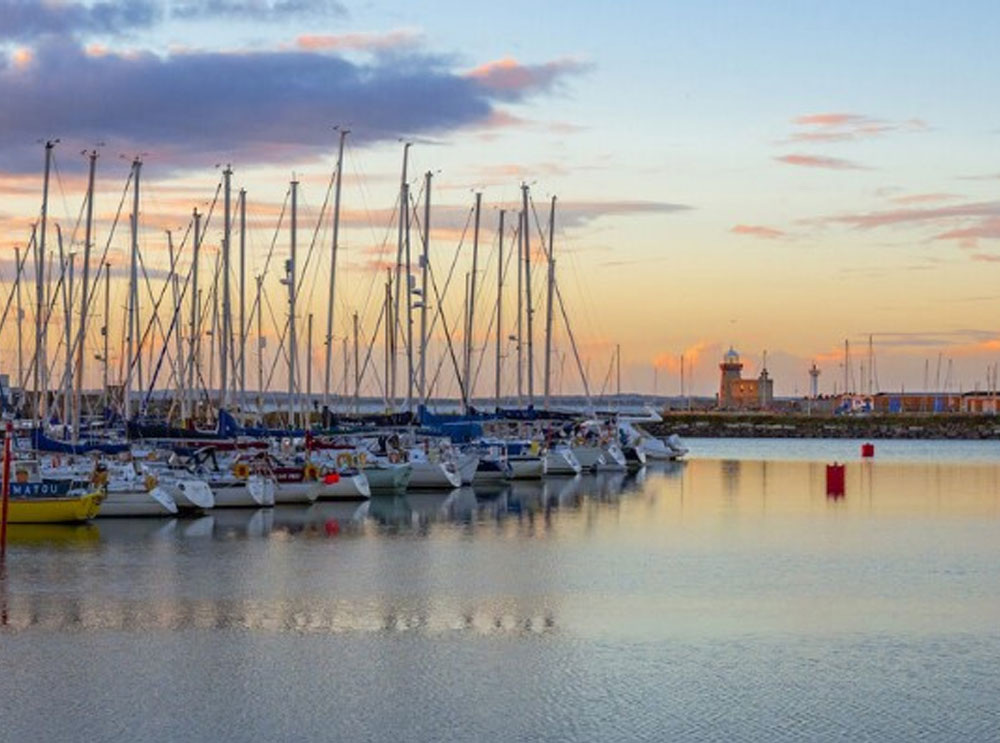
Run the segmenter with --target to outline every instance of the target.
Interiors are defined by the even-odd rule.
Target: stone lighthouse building
[[[765,366],[757,379],[742,379],[743,364],[738,353],[730,346],[719,366],[721,373],[720,387],[718,397],[718,407],[723,410],[757,410],[770,408],[773,400],[773,382]]]

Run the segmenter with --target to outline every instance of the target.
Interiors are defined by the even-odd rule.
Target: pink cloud
[[[793,119],[794,124],[806,126],[840,126],[851,123],[867,121],[867,117],[856,114],[846,113],[820,113],[816,114],[801,115]]]
[[[898,209],[856,214],[849,214],[833,217],[826,220],[850,225],[857,228],[866,229],[899,224],[914,223],[923,223],[956,218],[978,218],[1000,216],[1000,202],[981,202],[942,207],[919,209]]]
[[[918,131],[926,129],[927,125],[922,119],[914,118],[900,122],[886,121],[858,114],[848,113],[818,113],[804,115],[793,118],[791,122],[800,129],[792,134],[787,141],[798,142],[828,142],[847,141],[877,137],[891,132],[904,131]]]
[[[382,51],[394,49],[412,47],[420,43],[422,38],[420,33],[409,29],[400,29],[382,33],[361,32],[338,34],[304,34],[297,37],[294,43],[298,48],[309,51]]]
[[[969,227],[950,230],[935,236],[934,240],[957,240],[961,246],[967,248],[977,248],[981,239],[1000,239],[1000,217],[990,217],[982,219],[979,223]],[[973,260],[995,260],[992,258],[977,258],[973,255]]]
[[[943,193],[924,193],[922,194],[915,194],[895,197],[890,200],[899,204],[911,204],[932,203],[957,199],[959,197],[955,194]]]
[[[487,62],[467,72],[466,77],[474,80],[482,86],[496,93],[504,93],[511,97],[517,97],[526,92],[551,89],[560,78],[568,74],[578,74],[586,70],[588,66],[579,60],[568,58],[564,58],[538,65],[524,65],[509,56],[501,59]]]
[[[804,167],[829,169],[838,170],[864,170],[868,168],[848,160],[834,157],[814,155],[796,154],[790,154],[774,158],[780,162],[792,165]]]
[[[779,229],[762,225],[755,225],[739,224],[731,227],[730,232],[734,234],[752,236],[765,239],[778,239],[786,236],[785,232]]]

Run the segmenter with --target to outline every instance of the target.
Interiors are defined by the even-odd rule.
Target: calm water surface
[[[996,741],[1000,722],[1000,464],[990,445],[932,442],[879,443],[876,461],[860,463],[853,442],[691,441],[695,458],[683,465],[647,469],[636,476],[601,475],[453,494],[376,498],[367,503],[215,513],[195,520],[103,521],[84,527],[13,527],[5,575],[0,585],[0,740],[503,740]],[[824,462],[848,460],[846,498],[825,496]]]

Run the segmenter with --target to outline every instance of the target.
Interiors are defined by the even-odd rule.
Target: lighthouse
[[[814,362],[813,362],[809,370],[810,382],[810,399],[817,399],[818,395],[818,380],[821,372]]]

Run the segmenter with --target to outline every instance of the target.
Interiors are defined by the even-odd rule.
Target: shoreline
[[[655,437],[676,434],[682,437],[713,438],[885,439],[931,440],[936,439],[967,440],[1000,440],[1000,416],[984,415],[881,415],[875,414],[863,416],[809,416],[798,414],[786,414],[666,413],[662,422],[639,424]]]

